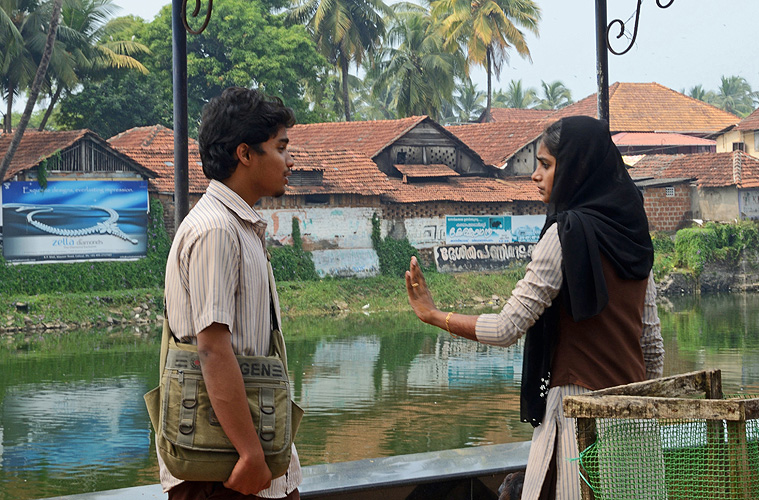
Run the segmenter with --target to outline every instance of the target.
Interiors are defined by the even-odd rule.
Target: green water
[[[504,349],[452,338],[446,333],[420,323],[410,314],[375,314],[285,321],[288,352],[295,399],[307,412],[296,441],[303,465],[530,440],[532,427],[518,421],[522,354],[520,346]],[[157,483],[156,459],[142,395],[157,384],[157,331],[129,331],[74,332],[33,341],[27,350],[19,352],[0,351],[0,500],[29,499]],[[667,353],[665,375],[709,368],[721,368],[725,392],[759,392],[759,295],[730,295],[678,300],[660,308]]]

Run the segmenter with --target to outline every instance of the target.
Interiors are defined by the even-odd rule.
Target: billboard
[[[147,247],[148,181],[130,181],[108,180],[104,181],[50,181],[44,190],[36,181],[6,182],[2,184],[3,255],[6,260],[12,262],[32,262],[113,259],[132,259],[146,256]]]
[[[517,216],[445,216],[446,230],[446,245],[469,244],[532,243],[538,242],[541,229],[545,221],[545,215],[521,215]]]

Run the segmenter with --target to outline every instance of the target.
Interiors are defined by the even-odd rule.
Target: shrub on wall
[[[406,238],[398,240],[388,237],[382,239],[380,229],[380,220],[378,215],[374,214],[372,218],[372,240],[373,246],[378,255],[380,270],[381,274],[391,276],[402,277],[408,269],[411,256],[415,256],[419,259],[418,252],[416,248],[412,246]]]
[[[307,280],[315,280],[319,278],[314,265],[310,252],[307,252],[302,249],[302,241],[297,217],[292,219],[292,228],[293,246],[287,246],[270,249],[272,267],[275,278],[278,281]]]
[[[702,272],[705,264],[714,261],[732,261],[740,257],[743,252],[750,251],[755,252],[759,244],[759,231],[755,222],[751,221],[740,221],[730,224],[707,223],[703,227],[683,229],[677,232],[675,240],[675,250],[678,263],[691,269],[698,275]]]
[[[163,225],[163,206],[157,200],[151,199],[147,235],[147,257],[134,261],[94,261],[71,263],[49,263],[29,265],[9,265],[0,255],[0,294],[14,294],[31,295],[61,292],[81,292],[104,291],[143,288],[163,288],[166,260],[171,243]]]

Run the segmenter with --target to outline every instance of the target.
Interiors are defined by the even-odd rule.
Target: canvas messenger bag
[[[144,396],[152,424],[155,430],[158,453],[173,476],[179,479],[197,481],[226,481],[239,458],[238,453],[225,434],[214,413],[203,378],[196,346],[176,342],[165,319],[163,330],[160,363],[161,380],[159,386]],[[269,356],[236,356],[241,370],[251,413],[267,463],[273,478],[281,476],[287,471],[291,457],[291,446],[304,411],[292,401],[287,369],[287,361],[283,336],[278,328],[273,328]],[[275,326],[277,317],[273,314]]]

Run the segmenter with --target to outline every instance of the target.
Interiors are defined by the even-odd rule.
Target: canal
[[[411,314],[373,314],[290,320],[285,323],[294,398],[307,412],[296,441],[303,465],[309,465],[530,440],[532,427],[519,422],[519,387],[521,375],[521,346],[504,349],[468,342],[422,324]],[[0,500],[22,500],[157,483],[156,459],[142,395],[158,383],[157,329],[148,331],[131,328],[120,331],[72,332],[33,339],[26,350],[10,352],[0,347]],[[665,375],[710,368],[722,369],[725,393],[759,394],[759,295],[738,294],[671,299],[660,306],[666,352]]]

